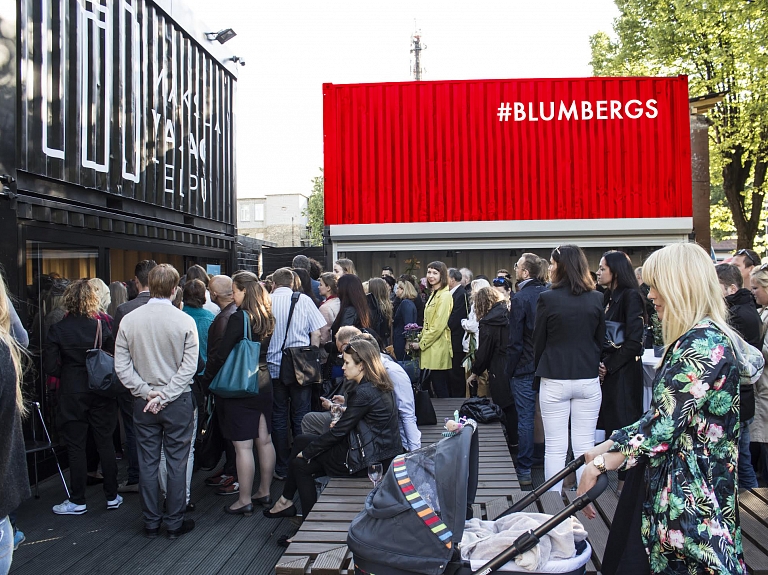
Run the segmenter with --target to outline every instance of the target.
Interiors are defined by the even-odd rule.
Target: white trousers
[[[198,419],[198,409],[195,407],[193,414],[193,431],[192,440],[190,447],[187,466],[186,481],[186,503],[190,504],[191,490],[190,491],[194,462],[194,451]],[[165,497],[167,480],[167,472],[166,461],[164,451],[161,447],[161,454],[158,478],[159,485],[162,496]]]
[[[594,446],[596,425],[600,409],[602,396],[599,378],[592,379],[570,380],[559,380],[542,378],[539,399],[543,425],[545,434],[545,480],[551,478],[565,466],[568,447],[570,419],[571,442],[575,459]],[[562,480],[549,490],[560,493],[562,489]],[[581,478],[581,468],[577,473],[577,479]]]

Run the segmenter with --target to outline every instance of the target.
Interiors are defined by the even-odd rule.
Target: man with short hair
[[[449,396],[457,398],[466,397],[466,374],[463,364],[464,354],[462,341],[465,333],[462,324],[462,320],[467,319],[469,308],[466,290],[461,286],[463,277],[460,271],[455,268],[448,268],[448,287],[453,299],[453,307],[448,320],[448,326],[450,330],[451,344],[453,352],[452,363],[448,376],[449,388]]]
[[[534,442],[534,420],[536,405],[536,393],[533,388],[533,383],[535,370],[533,346],[533,335],[538,297],[547,288],[539,278],[541,272],[539,256],[531,253],[524,253],[515,265],[516,277],[518,281],[518,290],[511,298],[508,324],[507,375],[510,379],[510,383],[518,416],[518,441],[517,476],[521,486],[532,486],[531,469],[533,464]]]
[[[751,291],[743,288],[742,277],[743,271],[735,265],[729,264],[720,264],[715,266],[716,271],[726,303],[729,309],[729,325],[742,336],[747,343],[759,350],[762,349],[762,323]],[[757,478],[751,461],[749,425],[755,416],[755,407],[754,384],[740,385],[740,428],[738,469],[739,487],[748,489],[758,487]]]
[[[281,268],[274,272],[273,277],[274,288],[271,294],[272,304],[272,312],[275,318],[275,327],[267,353],[267,363],[273,382],[273,392],[272,435],[277,455],[275,470],[276,477],[283,479],[287,474],[290,451],[288,428],[290,420],[294,437],[301,433],[301,421],[310,410],[312,390],[310,386],[286,385],[279,379],[283,349],[307,345],[320,346],[320,329],[326,325],[326,320],[309,297],[298,292],[293,314],[288,325],[293,293],[293,272],[288,268]]]
[[[129,393],[125,392],[118,395],[118,403],[122,416],[126,445],[126,453],[128,461],[127,471],[128,475],[126,480],[118,485],[118,493],[139,493],[139,469],[137,449],[133,421],[134,397]],[[137,297],[118,306],[113,322],[113,330],[116,339],[123,318],[129,313],[146,304],[150,299],[150,295],[148,283],[148,276],[150,272],[157,264],[154,260],[142,260],[136,264],[134,271],[135,275],[134,280],[139,293]]]
[[[643,286],[642,272],[643,268],[642,267],[638,267],[634,269],[635,276],[639,286]]]
[[[190,316],[173,306],[171,301],[179,281],[179,273],[170,264],[160,264],[148,273],[150,300],[143,306],[126,316],[122,321],[115,345],[115,370],[121,382],[135,397],[133,418],[137,441],[140,473],[140,487],[145,537],[156,538],[162,521],[166,523],[168,538],[173,539],[194,529],[194,520],[185,519],[186,497],[186,471],[193,430],[193,405],[191,385],[197,369],[199,348],[196,324]],[[167,474],[166,504],[167,514],[162,514],[159,498],[158,473],[162,449],[165,455]]]
[[[474,278],[474,276],[471,270],[465,267],[459,270],[462,276],[461,284],[464,286],[468,296],[471,295],[471,283]]]
[[[292,267],[306,270],[310,275],[310,279],[312,287],[312,291],[314,296],[318,302],[322,302],[323,299],[319,292],[320,281],[312,278],[311,271],[312,266],[310,258],[301,254],[294,257],[292,263]]]
[[[742,276],[742,285],[750,285],[750,275],[755,266],[761,266],[761,259],[757,253],[750,249],[739,249],[734,255],[730,263],[739,269]]]
[[[229,319],[237,309],[233,296],[232,281],[230,277],[223,275],[216,275],[209,281],[210,300],[217,305],[220,309],[208,330],[208,346],[207,350],[208,360],[205,371],[198,381],[202,394],[206,394],[215,374],[227,358],[220,358],[218,351],[221,342],[224,336]],[[223,469],[205,480],[205,485],[217,487],[217,494],[234,494],[239,492],[239,485],[237,481],[236,463],[234,446],[231,441],[225,440],[224,444],[226,457]]]
[[[392,267],[390,266],[383,266],[382,269],[381,273],[381,277],[388,276],[390,276],[394,278],[394,272]]]

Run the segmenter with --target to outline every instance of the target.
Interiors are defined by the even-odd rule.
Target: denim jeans
[[[738,469],[738,487],[746,489],[755,488],[758,486],[757,478],[751,462],[749,425],[754,419],[750,419],[740,424],[739,450]]]
[[[302,433],[301,422],[304,416],[310,412],[312,392],[311,386],[303,386],[295,385],[287,386],[278,379],[273,379],[272,437],[276,452],[276,460],[275,473],[282,476],[286,476],[291,452],[289,437],[289,422],[294,439]]]
[[[517,411],[518,421],[518,449],[517,472],[530,473],[533,462],[534,436],[534,421],[536,401],[536,392],[533,388],[534,375],[530,374],[519,377],[512,377],[510,381],[511,389]]]
[[[128,473],[127,482],[131,484],[137,484],[139,481],[139,469],[137,448],[133,417],[133,409],[134,397],[129,394],[121,393],[118,397],[118,403],[122,417],[126,443],[126,453],[128,464]]]
[[[14,545],[14,535],[9,518],[6,515],[0,522],[0,575],[6,575],[10,569],[12,560]]]

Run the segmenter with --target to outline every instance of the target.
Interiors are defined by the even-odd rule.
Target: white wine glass
[[[372,464],[368,466],[368,478],[372,481],[374,490],[383,477],[383,468],[382,464],[377,462]]]

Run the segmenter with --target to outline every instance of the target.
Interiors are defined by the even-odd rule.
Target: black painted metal
[[[20,0],[18,29],[19,79],[17,169],[130,201],[136,201],[222,223],[233,224],[233,204],[235,195],[233,107],[236,81],[233,74],[153,3],[146,0]]]

